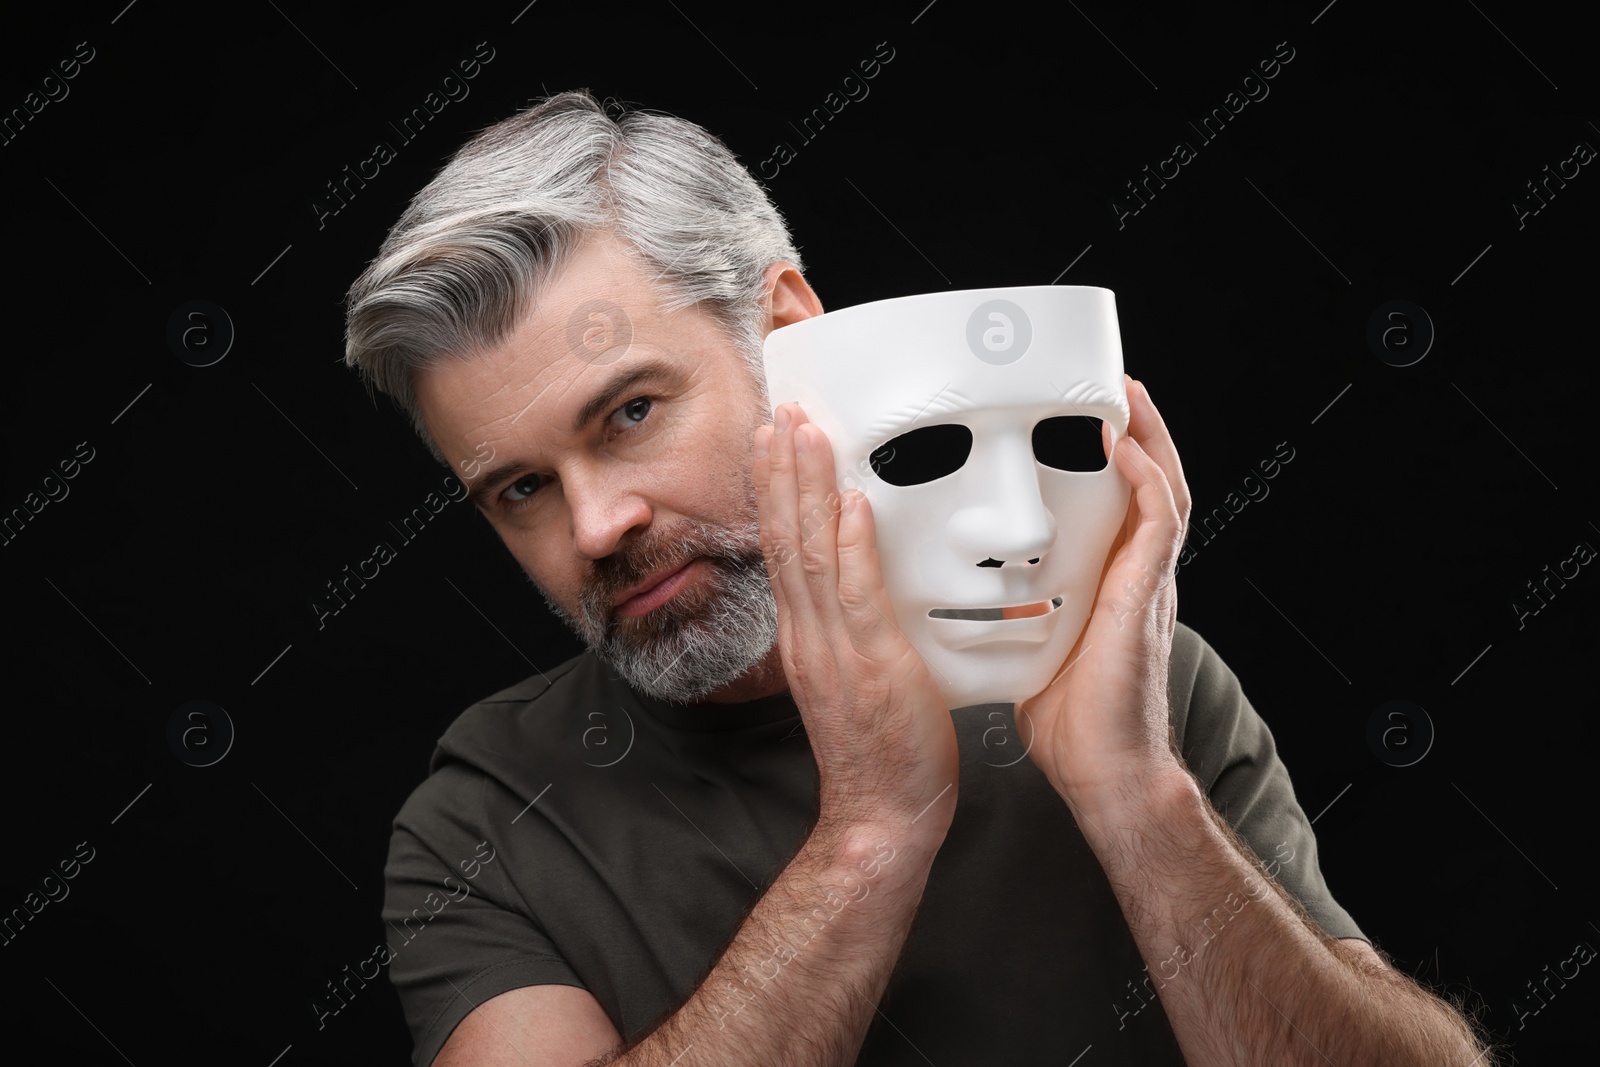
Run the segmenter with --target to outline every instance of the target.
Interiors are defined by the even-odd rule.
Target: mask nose
[[[1026,431],[993,435],[970,465],[962,488],[973,493],[967,505],[957,510],[949,522],[949,537],[957,556],[975,566],[1026,568],[1040,560],[1053,546],[1056,535],[1056,519],[1043,503],[1030,436]]]

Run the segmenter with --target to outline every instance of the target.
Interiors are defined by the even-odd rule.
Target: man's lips
[[[630,618],[649,612],[675,595],[692,576],[695,564],[701,561],[695,556],[672,570],[661,572],[621,592],[613,602],[619,614]]]

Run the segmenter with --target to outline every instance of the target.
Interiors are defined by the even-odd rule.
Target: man
[[[430,773],[397,816],[386,875],[387,963],[416,1039],[417,1064],[766,1064],[1095,1062],[1472,1064],[1489,1062],[1461,1016],[1386,964],[1325,889],[1309,827],[1266,729],[1215,652],[1176,618],[1173,565],[1191,506],[1176,449],[1146,389],[1129,379],[1130,429],[1111,456],[1134,492],[1087,628],[1054,683],[1020,707],[947,709],[921,658],[891,621],[869,506],[858,492],[837,495],[830,445],[792,404],[768,415],[758,360],[767,331],[822,313],[781,219],[751,177],[712,135],[677,118],[633,112],[613,118],[586,93],[565,93],[482,132],[415,198],[350,294],[347,360],[401,404],[436,457],[466,477],[476,504],[553,608],[584,638],[591,651],[472,706],[439,741]]]

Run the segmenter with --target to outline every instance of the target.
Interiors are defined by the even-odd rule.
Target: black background
[[[1589,1022],[1600,984],[1590,965],[1519,1022],[1513,999],[1600,932],[1592,862],[1593,660],[1600,579],[1592,563],[1517,625],[1523,584],[1600,540],[1593,458],[1592,242],[1600,182],[1587,165],[1521,226],[1512,205],[1526,183],[1599,138],[1590,38],[1565,10],[1507,3],[1226,5],[1067,5],[1046,19],[1032,5],[927,2],[731,8],[683,0],[626,7],[576,4],[173,4],[114,1],[46,15],[5,14],[0,107],[8,113],[84,40],[95,56],[1,151],[8,284],[0,506],[8,515],[86,440],[95,458],[0,551],[6,619],[6,913],[87,840],[96,856],[0,953],[13,1047],[37,1036],[65,1062],[405,1063],[409,1042],[393,990],[375,981],[319,1030],[310,1001],[384,937],[378,913],[390,818],[424,773],[433,740],[469,702],[578,651],[480,516],[453,504],[320,631],[310,602],[444,478],[406,424],[342,365],[342,295],[405,204],[465,138],[545,93],[581,86],[703,123],[755,169],[786,141],[796,155],[768,181],[827,307],[938,289],[1050,283],[1103,285],[1116,291],[1128,370],[1147,383],[1179,446],[1199,521],[1285,440],[1295,458],[1179,572],[1180,616],[1219,649],[1274,730],[1319,838],[1330,888],[1401,968],[1470,1000],[1522,1063],[1564,1062],[1599,1045]],[[220,763],[186,766],[166,740],[174,709],[197,698],[223,706],[238,735]],[[173,311],[196,298],[224,307],[237,335],[220,363],[188,366],[165,339]],[[1421,362],[1393,367],[1365,339],[1374,309],[1400,298],[1424,307],[1437,334]],[[1366,740],[1374,710],[1396,698],[1425,708],[1436,735],[1419,763],[1391,767]],[[486,40],[495,58],[409,145],[387,131]],[[1295,55],[1210,145],[1185,126],[1222,101],[1282,41]],[[894,56],[809,144],[793,128],[883,43]],[[320,228],[311,203],[382,139],[399,155]],[[1184,139],[1198,156],[1120,228],[1112,200]],[[1416,720],[1392,738],[1393,762],[1423,744]]]

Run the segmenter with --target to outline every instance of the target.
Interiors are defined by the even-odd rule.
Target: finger
[[[877,637],[885,625],[898,630],[882,579],[875,525],[869,501],[859,489],[850,489],[843,495],[838,523],[837,544],[840,602],[853,625],[867,637]]]
[[[772,493],[770,452],[774,435],[774,426],[767,424],[757,428],[752,440],[752,479],[755,487],[759,522],[759,538],[765,570],[773,591],[779,617],[780,636],[783,642],[788,642],[793,626],[792,615],[778,578],[778,562],[789,550],[783,538],[777,535],[777,522],[774,516],[775,506]]]
[[[780,405],[774,414],[774,421],[763,435],[766,455],[759,462],[757,481],[762,535],[770,542],[772,550],[768,557],[770,575],[775,579],[783,567],[795,554],[797,525],[795,501],[796,490],[791,428],[792,412],[790,405]]]
[[[801,521],[799,473],[795,431],[800,422],[798,405],[785,403],[777,409],[767,460],[767,511],[762,517],[763,528],[770,527],[775,588],[788,606],[796,641],[809,648],[820,647],[813,643],[826,638],[819,623],[817,609],[819,598],[816,587],[806,573],[806,552],[815,552],[815,545],[807,547]]]
[[[775,579],[777,574],[776,562],[780,555],[782,538],[779,534],[772,480],[772,464],[770,452],[774,442],[774,428],[770,423],[757,428],[752,439],[752,480],[755,488],[759,522],[759,537],[768,579]]]
[[[1130,494],[1122,523],[1118,526],[1116,537],[1106,557],[1105,568],[1109,567],[1124,542],[1132,536],[1133,531],[1137,524],[1137,496]],[[1109,421],[1101,421],[1102,443],[1108,464],[1117,465],[1113,454],[1117,441],[1121,439]],[[1102,569],[1102,579],[1105,573]]]
[[[874,518],[868,498],[858,489],[851,489],[842,495],[837,537],[839,605],[852,630],[859,635],[862,651],[872,662],[885,663],[907,655],[922,659],[899,626],[883,579]],[[932,664],[922,660],[929,670],[948,687],[951,683]]]
[[[805,417],[803,410],[797,410],[792,431],[796,456],[799,551],[801,568],[809,587],[819,624],[829,633],[839,634],[842,620],[838,605],[839,583],[837,548],[838,518],[841,502],[837,492],[833,453],[826,435]]]
[[[1108,573],[1102,588],[1102,597],[1121,588],[1123,582],[1143,582],[1152,575],[1163,585],[1169,580],[1181,539],[1182,525],[1164,471],[1154,458],[1144,452],[1137,439],[1129,437],[1118,442],[1115,455],[1118,465],[1133,486],[1138,508],[1138,521],[1127,540],[1127,559],[1118,563],[1115,574]]]
[[[1125,374],[1130,411],[1129,435],[1138,442],[1142,450],[1159,464],[1171,489],[1175,506],[1181,518],[1186,522],[1191,509],[1191,498],[1176,446],[1166,425],[1143,382]]]

